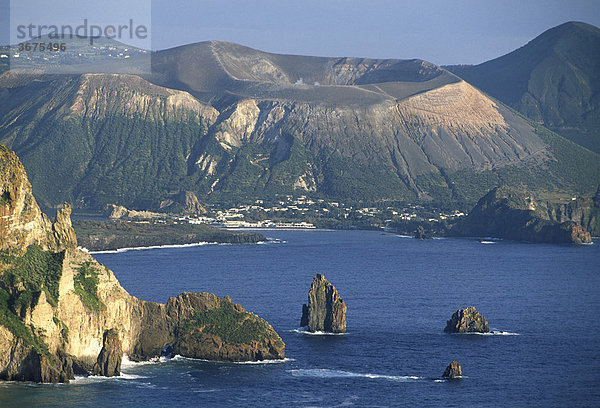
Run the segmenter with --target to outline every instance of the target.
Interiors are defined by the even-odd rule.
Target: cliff
[[[578,224],[572,221],[568,221],[560,223],[549,219],[543,207],[540,209],[532,197],[525,192],[506,186],[502,186],[494,189],[484,196],[464,219],[460,220],[450,228],[450,234],[457,236],[494,237],[522,241],[545,243],[591,243],[590,233],[586,231]]]
[[[550,202],[546,203],[544,211],[549,219],[558,222],[572,221],[582,226],[585,230],[589,231],[592,236],[600,236],[600,185],[594,197],[578,197],[566,203],[562,203]]]
[[[13,249],[21,251],[31,245],[37,245],[44,249],[56,252],[69,248],[77,247],[76,237],[71,227],[70,215],[72,210],[69,205],[65,204],[63,209],[58,212],[54,222],[41,212],[32,194],[32,188],[26,175],[25,170],[14,153],[0,143],[0,238],[0,250]]]
[[[182,356],[231,361],[257,360],[284,357],[284,343],[268,323],[225,298],[221,299],[209,293],[186,293],[170,299],[166,304],[147,302],[131,296],[122,288],[112,272],[96,261],[88,254],[77,249],[75,235],[70,223],[68,206],[58,214],[54,223],[41,213],[32,194],[24,169],[14,154],[0,145],[0,186],[1,190],[0,261],[0,379],[46,382],[67,382],[77,373],[117,374],[121,352],[136,360],[145,360],[159,356],[167,344]]]

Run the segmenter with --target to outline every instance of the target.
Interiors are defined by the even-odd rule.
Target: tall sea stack
[[[302,309],[301,326],[303,327],[307,326],[310,332],[319,332],[342,333],[346,333],[346,304],[339,294],[335,287],[329,282],[325,278],[322,274],[317,274],[314,278],[308,296],[308,305],[304,304]]]

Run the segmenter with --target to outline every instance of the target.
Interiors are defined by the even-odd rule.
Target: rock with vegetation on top
[[[0,144],[0,297],[0,380],[47,382],[68,382],[75,374],[119,375],[121,355],[125,354],[134,361],[146,360],[160,356],[165,346],[172,345],[181,356],[231,361],[244,361],[284,357],[284,343],[268,323],[231,302],[229,298],[220,299],[209,293],[193,294],[185,293],[169,300],[167,304],[144,301],[127,294],[111,271],[96,261],[90,254],[77,249],[75,235],[71,226],[69,206],[58,213],[56,221],[52,223],[38,208],[22,165],[14,154]]]
[[[455,360],[454,360],[447,366],[442,376],[442,377],[451,379],[454,378],[458,378],[462,377],[462,371],[460,363]]]
[[[472,306],[456,311],[448,321],[444,331],[450,333],[467,333],[472,332],[487,333],[490,331],[487,320]]]
[[[219,298],[215,295],[208,293],[185,293],[169,300],[166,308],[168,316],[176,322],[177,328],[174,332],[173,347],[174,353],[186,357],[222,361],[248,361],[278,359],[284,358],[284,343],[272,327],[264,320],[253,314],[246,311],[238,304],[233,303],[229,297]]]
[[[307,326],[309,331],[314,332],[323,332],[342,333],[346,332],[346,313],[347,309],[344,301],[340,296],[335,287],[329,282],[325,278],[322,274],[317,274],[314,278],[308,296],[308,305],[303,305],[301,321],[300,325],[303,327]]]
[[[94,375],[107,376],[105,377],[119,376],[120,372],[123,352],[122,348],[122,344],[117,331],[113,329],[105,331],[103,338],[103,346],[95,364],[93,370]]]
[[[586,231],[578,224],[572,221],[568,221],[560,223],[549,219],[547,211],[533,199],[531,195],[524,191],[508,186],[501,186],[492,190],[478,201],[467,217],[458,221],[450,230],[450,235],[486,237],[494,237],[522,241],[546,243],[574,243],[578,244],[591,242],[590,233]]]

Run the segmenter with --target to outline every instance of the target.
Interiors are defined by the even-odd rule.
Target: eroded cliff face
[[[32,186],[28,180],[24,168],[15,154],[4,146],[0,144],[0,238],[0,250],[11,248],[25,249],[31,245],[38,245],[44,249],[57,252],[66,248],[73,248],[77,246],[75,234],[72,229],[70,220],[71,208],[67,203],[62,210],[58,211],[55,222],[51,221],[47,216],[40,211],[32,192]]]
[[[177,353],[185,356],[219,360],[242,361],[284,357],[284,343],[268,323],[237,305],[208,293],[198,294],[187,293],[170,299],[167,304],[148,302],[133,297],[122,288],[112,272],[96,261],[91,255],[76,248],[76,239],[70,221],[70,207],[60,211],[54,224],[41,213],[34,199],[24,170],[15,155],[0,145],[1,188],[3,200],[0,205],[3,216],[0,232],[0,366],[0,379],[46,382],[64,382],[72,378],[74,373],[118,374],[119,353],[124,353],[138,361],[160,356],[165,345],[173,345]],[[220,319],[209,324],[201,319],[209,318],[223,308],[241,328],[247,320],[252,323],[244,333],[246,337],[229,338],[222,333],[232,332]]]
[[[550,202],[545,204],[544,211],[550,220],[562,223],[562,222],[571,221],[581,225],[583,229],[589,231],[592,236],[600,236],[600,187],[594,198],[586,197],[578,197],[567,203],[562,203]]]

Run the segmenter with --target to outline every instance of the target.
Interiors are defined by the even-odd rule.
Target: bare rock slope
[[[0,141],[20,154],[43,205],[55,207],[66,200],[79,207],[103,208],[106,203],[156,211],[192,191],[202,202],[246,196],[301,192],[317,193],[325,196],[371,200],[403,199],[474,201],[499,182],[526,183],[535,189],[553,189],[592,194],[600,178],[599,156],[550,134],[542,135],[537,127],[490,98],[453,74],[426,61],[354,58],[329,58],[272,54],[225,42],[203,42],[154,53],[152,76],[87,74],[78,76],[59,76],[5,72],[0,78]]]

